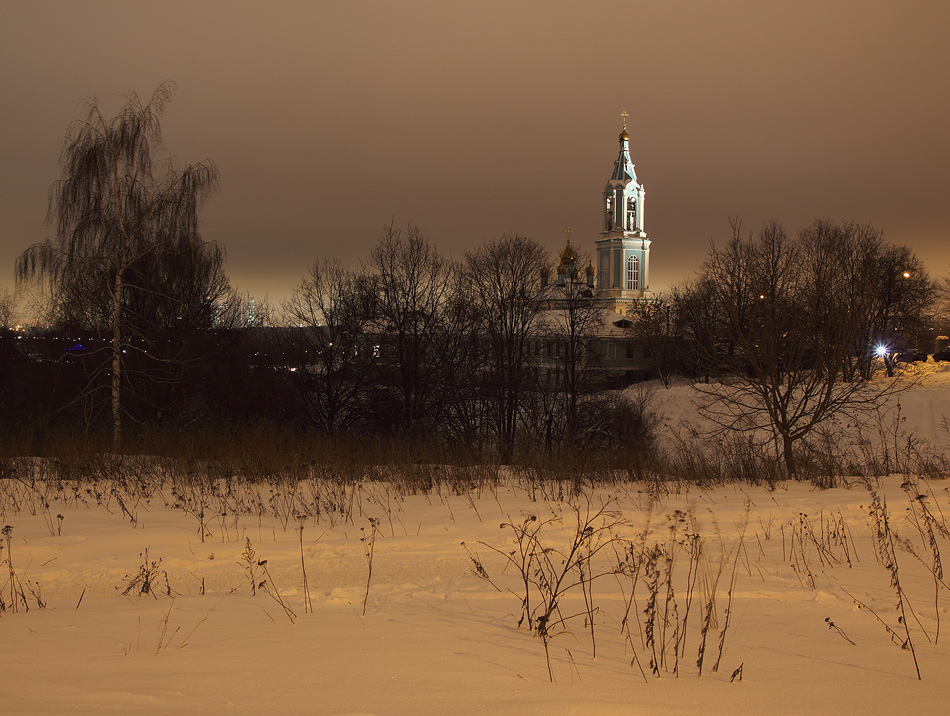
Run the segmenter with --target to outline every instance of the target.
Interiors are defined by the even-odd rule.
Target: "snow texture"
[[[343,488],[312,481],[297,485],[257,483],[217,484],[205,493],[204,518],[198,518],[199,495],[170,479],[146,492],[112,480],[30,485],[10,478],[0,482],[4,526],[0,589],[6,608],[0,617],[0,712],[7,714],[243,714],[604,716],[612,714],[821,714],[944,713],[950,681],[950,587],[935,575],[935,554],[949,554],[950,483],[933,477],[893,475],[821,491],[803,482],[764,486],[733,484],[703,490],[682,484],[607,483],[573,492],[570,485],[537,482],[504,469],[490,480],[478,475],[463,490],[436,479],[430,490],[413,489],[406,482],[367,482]],[[593,522],[605,547],[591,559],[590,611],[580,585],[564,591],[549,645],[551,682],[542,640],[521,617],[524,582],[506,556],[517,549],[513,525],[541,526],[536,541],[556,570],[583,520],[605,507],[609,512]],[[899,397],[899,435],[949,455],[950,371],[931,365],[917,369],[919,382]],[[680,385],[654,394],[669,430],[694,417],[690,386]],[[887,532],[874,516],[872,505],[887,506]],[[895,571],[908,624],[899,620]],[[697,664],[707,616],[702,676]],[[150,572],[150,590],[142,591],[141,568]],[[893,540],[893,560],[879,557]],[[303,567],[313,611],[307,609]],[[651,578],[656,585],[651,616]]]

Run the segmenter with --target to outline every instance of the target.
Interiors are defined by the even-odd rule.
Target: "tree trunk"
[[[796,467],[793,449],[793,440],[787,435],[783,435],[783,455],[786,467],[788,477],[793,478],[796,473]]]
[[[113,290],[112,343],[112,367],[111,396],[113,427],[113,448],[117,453],[120,449],[122,436],[121,397],[122,347],[121,315],[122,305],[123,273],[120,269],[116,274]]]

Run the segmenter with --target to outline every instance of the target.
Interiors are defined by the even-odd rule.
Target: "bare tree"
[[[723,328],[727,323],[726,317],[722,315],[713,299],[714,291],[712,282],[707,278],[698,278],[673,287],[670,292],[670,302],[672,309],[673,330],[678,357],[682,360],[685,372],[708,383],[712,373],[718,369],[716,364],[717,352],[713,347],[722,345],[720,338],[724,333]]]
[[[10,399],[10,393],[17,379],[15,374],[16,358],[16,351],[13,347],[15,343],[11,329],[14,324],[14,296],[4,288],[0,288],[0,410],[6,414]]]
[[[377,363],[379,379],[385,392],[376,403],[377,410],[389,411],[383,420],[412,434],[420,434],[439,424],[453,395],[455,370],[463,358],[459,350],[468,346],[472,313],[462,293],[458,268],[439,253],[418,227],[409,224],[404,231],[390,224],[371,253],[369,266],[375,273],[377,330],[380,337],[380,357]]]
[[[677,366],[677,349],[674,339],[674,304],[668,296],[662,295],[648,301],[639,301],[631,310],[631,325],[627,332],[644,346],[658,376],[665,387],[669,388],[672,375]]]
[[[14,316],[14,296],[3,287],[0,291],[0,329],[6,329],[13,326]]]
[[[175,272],[164,271],[165,286],[147,286],[142,282],[155,278],[154,265],[167,256],[196,257],[217,277],[221,262],[219,250],[199,240],[197,212],[200,203],[218,184],[218,171],[209,160],[177,170],[161,146],[160,120],[175,88],[172,82],[164,82],[144,104],[133,92],[115,118],[104,118],[94,100],[90,101],[87,119],[71,123],[60,161],[64,176],[51,187],[48,219],[56,225],[56,239],[32,246],[17,259],[17,280],[48,280],[51,290],[53,319],[60,323],[80,322],[97,327],[106,326],[110,333],[110,385],[113,440],[117,448],[121,443],[126,354],[143,349],[130,336],[130,326],[137,319],[155,319],[144,308],[136,309],[132,297],[142,298],[144,292],[174,291]],[[181,298],[176,295],[170,303],[180,310]]]
[[[589,289],[579,282],[570,280],[565,286],[558,310],[560,316],[556,319],[560,325],[560,338],[563,348],[563,393],[565,412],[566,438],[568,445],[575,445],[579,437],[579,402],[583,396],[591,392],[602,372],[600,362],[595,347],[597,331],[603,326],[603,311],[592,302]]]
[[[932,318],[931,323],[935,329],[934,338],[938,335],[947,335],[950,331],[950,270],[948,274],[935,282],[934,293],[934,299],[931,309]]]
[[[764,430],[773,434],[789,475],[796,474],[795,444],[814,428],[838,414],[874,404],[882,393],[868,389],[864,381],[847,380],[847,367],[870,309],[868,292],[855,292],[849,264],[855,264],[856,227],[819,221],[801,233],[798,242],[791,239],[777,222],[765,226],[756,238],[741,238],[739,222],[733,222],[734,237],[722,251],[713,246],[699,278],[724,323],[712,342],[701,346],[727,375],[721,382],[699,386],[706,399],[700,411],[724,429],[751,431]]]
[[[374,281],[364,273],[349,271],[338,260],[327,259],[314,263],[285,306],[285,311],[302,330],[294,338],[305,344],[311,358],[304,379],[308,387],[302,395],[317,426],[328,434],[351,427],[358,417],[358,407],[365,391],[368,373],[373,363],[374,345],[366,330],[374,311]]]
[[[486,242],[482,247],[465,255],[465,279],[472,293],[479,329],[485,344],[485,366],[480,382],[501,461],[509,461],[513,455],[523,397],[530,386],[530,358],[532,342],[539,337],[540,320],[549,288],[541,285],[540,277],[549,260],[545,249],[534,239],[515,234]]]
[[[861,339],[866,344],[874,345],[880,351],[893,354],[910,349],[930,348],[924,344],[930,340],[928,314],[936,296],[935,285],[919,258],[906,246],[883,245],[864,279],[871,289],[870,308]],[[861,365],[863,377],[868,377],[870,373],[869,365]]]
[[[604,323],[604,311],[593,298],[593,269],[589,268],[586,277],[581,275],[577,253],[569,244],[561,253],[557,281],[550,288],[541,328],[545,348],[541,360],[544,366],[539,374],[542,404],[546,423],[543,432],[547,449],[552,450],[558,437],[561,445],[571,450],[577,449],[581,443],[579,407],[584,396],[594,391],[603,376],[602,365],[596,349],[598,334]]]

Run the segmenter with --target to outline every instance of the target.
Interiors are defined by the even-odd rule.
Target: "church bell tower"
[[[649,264],[650,242],[644,229],[644,211],[645,189],[638,181],[629,150],[630,137],[626,125],[627,112],[622,112],[623,127],[619,137],[619,154],[603,195],[603,228],[600,239],[595,241],[597,267],[597,299],[608,308],[626,316],[636,301],[650,298],[649,283]]]

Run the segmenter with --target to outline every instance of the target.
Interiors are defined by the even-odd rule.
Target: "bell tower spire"
[[[630,136],[627,130],[626,121],[628,115],[625,111],[621,113],[623,125],[619,138],[620,148],[618,157],[615,161],[613,171],[604,192],[605,202],[604,231],[643,232],[643,223],[642,219],[645,191],[643,185],[638,182],[633,161],[630,155]]]
[[[619,313],[627,314],[635,301],[649,297],[649,254],[650,242],[644,229],[645,188],[638,180],[630,152],[630,135],[627,128],[628,113],[624,110],[621,114],[622,128],[619,138],[619,153],[603,193],[603,231],[596,245],[598,277],[597,281],[598,297]]]

